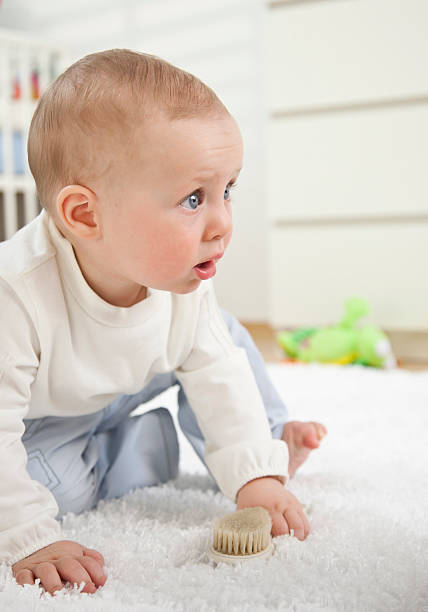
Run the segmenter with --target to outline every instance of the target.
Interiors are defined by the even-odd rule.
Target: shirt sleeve
[[[200,308],[192,350],[182,365],[174,371],[182,385],[205,439],[205,461],[224,495],[236,503],[236,494],[244,484],[253,479],[264,476],[279,476],[285,485],[288,479],[288,448],[284,441],[272,438],[265,407],[245,350],[235,345],[218,307],[212,282],[205,280],[206,287],[201,297]]]
[[[27,413],[31,394],[31,385],[36,375],[39,360],[38,355],[37,337],[31,319],[17,296],[1,280],[0,287],[1,316],[0,323],[0,561],[11,565],[49,544],[60,539],[60,525],[55,519],[58,509],[55,499],[48,489],[30,477],[26,469],[27,457],[21,438],[25,428],[23,421]]]

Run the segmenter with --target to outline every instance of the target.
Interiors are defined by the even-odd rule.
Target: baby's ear
[[[94,240],[100,237],[101,230],[99,222],[98,210],[97,206],[98,202],[96,194],[86,187],[79,185],[68,185],[59,192],[56,203],[56,210],[60,220],[67,230],[79,238]]]

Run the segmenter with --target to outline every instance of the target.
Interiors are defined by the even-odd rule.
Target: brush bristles
[[[214,550],[225,554],[234,555],[247,555],[260,552],[267,548],[270,542],[270,534],[272,523],[271,518],[267,510],[262,507],[256,507],[243,509],[227,515],[216,520],[214,524],[214,535],[213,546]]]

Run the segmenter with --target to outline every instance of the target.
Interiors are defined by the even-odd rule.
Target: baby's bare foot
[[[312,450],[319,447],[321,439],[327,434],[327,430],[322,424],[315,422],[310,422],[290,421],[284,425],[282,439],[287,443],[289,451],[289,474],[291,478],[296,471],[307,458]]]

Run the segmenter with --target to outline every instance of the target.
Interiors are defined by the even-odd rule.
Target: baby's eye
[[[231,198],[231,190],[235,188],[237,185],[237,183],[235,182],[231,182],[226,188],[224,194],[224,199],[226,200],[230,200]]]
[[[184,207],[185,209],[190,210],[196,210],[198,206],[201,202],[202,201],[201,192],[199,189],[188,196],[180,205]],[[185,206],[184,206],[186,202],[190,202],[190,209]]]
[[[184,201],[179,205],[188,210],[196,210],[203,200],[203,190],[198,189],[187,197]],[[226,188],[224,194],[224,199],[227,201],[231,199],[231,189],[235,188],[238,183],[230,183]],[[187,202],[191,205],[189,207],[185,205]]]

